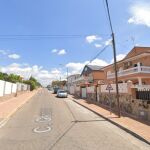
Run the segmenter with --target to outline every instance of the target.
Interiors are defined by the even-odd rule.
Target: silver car
[[[57,93],[57,97],[63,98],[67,98],[68,96],[67,92],[63,90],[58,90]]]

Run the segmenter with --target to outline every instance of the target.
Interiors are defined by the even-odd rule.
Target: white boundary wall
[[[11,94],[12,88],[12,83],[8,82],[6,82],[5,85],[5,93],[3,94]]]
[[[89,87],[87,87],[87,93],[95,93],[95,87],[93,86]]]
[[[4,94],[4,91],[5,81],[0,80],[0,96],[1,98]]]
[[[16,93],[17,91],[17,84],[14,84],[13,82],[12,89],[12,93]]]
[[[128,93],[128,88],[127,83],[120,83],[119,85],[118,83],[119,92],[122,93]],[[101,92],[103,93],[107,93],[110,91],[106,90],[107,86],[108,85],[101,85]],[[112,91],[111,89],[111,93],[116,93],[116,84],[111,84],[111,85],[113,89]]]
[[[70,94],[74,94],[75,93],[75,89],[74,86],[70,86]]]
[[[75,89],[76,92],[79,92],[80,91],[80,87],[78,86],[76,86]]]
[[[21,83],[15,83],[17,84],[9,82],[1,80],[0,81],[0,97],[2,97],[6,95],[12,94],[13,93],[17,93],[17,91],[26,91],[30,89],[29,86],[29,85]]]

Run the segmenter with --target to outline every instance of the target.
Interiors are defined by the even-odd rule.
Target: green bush
[[[24,83],[30,85],[30,91],[34,91],[32,90],[36,89],[36,83],[34,81],[30,80],[26,80],[25,82],[24,80]]]

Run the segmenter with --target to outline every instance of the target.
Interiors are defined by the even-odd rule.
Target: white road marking
[[[39,122],[47,122],[51,121],[51,118],[47,115],[42,116],[39,117],[34,121]]]
[[[40,130],[40,127],[34,128],[33,132],[34,131],[36,133],[43,133],[51,131],[51,127],[49,125],[48,128],[47,126],[45,130]]]

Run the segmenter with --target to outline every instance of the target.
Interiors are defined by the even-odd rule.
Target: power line
[[[111,45],[107,45],[97,53],[86,65],[88,65],[92,62],[102,53],[107,49],[105,48],[107,48]]]
[[[90,63],[95,60],[98,56],[106,50],[107,47],[108,49],[109,45],[107,45],[101,50],[99,51],[101,52],[99,52],[91,59],[89,63]]]
[[[84,38],[91,35],[104,36],[108,36],[108,34],[69,34],[71,35],[67,34],[27,34],[29,35],[25,34],[9,34],[5,35],[0,35],[0,39],[9,39],[24,38]]]

